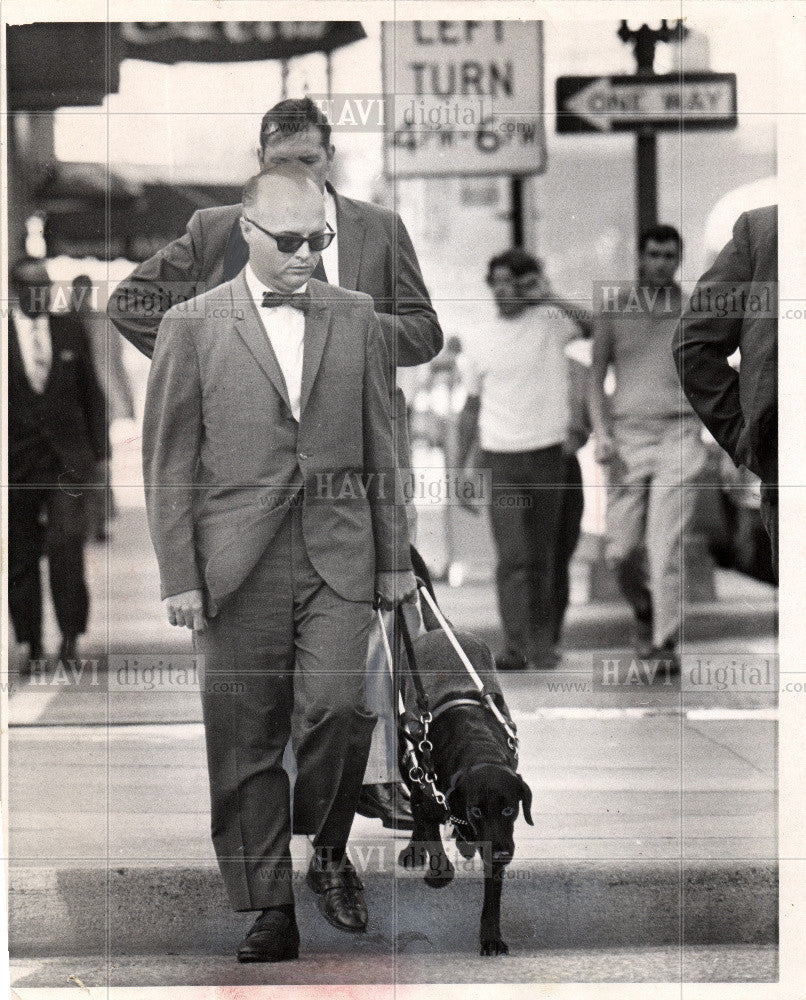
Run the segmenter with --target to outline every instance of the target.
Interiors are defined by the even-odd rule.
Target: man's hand
[[[203,592],[197,589],[170,596],[164,599],[163,604],[166,610],[169,623],[174,626],[187,627],[197,631],[204,631],[207,623],[204,615],[203,604]]]
[[[609,434],[596,434],[594,454],[595,461],[600,464],[607,464],[612,462],[617,456],[617,449],[613,437]]]
[[[398,605],[404,602],[411,602],[415,600],[417,589],[416,580],[412,571],[402,571],[400,572],[377,572],[375,579],[376,603],[382,610],[391,610]]]

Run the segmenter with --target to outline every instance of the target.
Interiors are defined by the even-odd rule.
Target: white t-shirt
[[[492,316],[464,340],[463,366],[468,395],[480,395],[479,438],[483,450],[498,452],[530,451],[560,444],[565,440],[569,421],[567,361],[564,352],[566,345],[579,336],[579,328],[555,306],[541,305],[529,308],[515,318]]]

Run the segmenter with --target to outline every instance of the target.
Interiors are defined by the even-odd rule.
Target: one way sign
[[[591,77],[569,76],[557,78],[556,84],[557,133],[630,131],[645,127],[661,130],[734,128],[737,123],[736,75],[731,73],[692,73],[687,75],[671,74],[642,77],[626,75]]]

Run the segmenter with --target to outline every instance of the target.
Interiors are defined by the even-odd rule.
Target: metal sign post
[[[636,138],[636,217],[638,236],[657,221],[657,134],[650,125],[639,126]],[[650,78],[654,75],[654,62],[656,43],[671,41],[676,35],[681,40],[687,31],[679,19],[675,30],[670,30],[665,19],[661,23],[661,28],[657,30],[650,29],[646,24],[636,31],[629,28],[626,20],[622,20],[618,33],[619,38],[626,44],[633,43],[636,62],[636,76]]]
[[[679,21],[673,29],[663,20],[660,29],[650,29],[646,24],[637,30],[630,29],[623,20],[617,35],[626,43],[633,43],[637,72],[633,75],[570,76],[557,78],[556,85],[557,129],[558,134],[607,134],[620,131],[633,131],[636,136],[636,220],[639,233],[657,221],[657,132],[664,131],[729,129],[737,126],[736,75],[731,73],[654,74],[655,44],[685,38],[686,30]]]

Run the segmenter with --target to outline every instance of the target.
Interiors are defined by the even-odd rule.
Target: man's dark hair
[[[658,243],[673,241],[677,241],[678,249],[682,252],[683,243],[682,238],[678,230],[674,227],[668,224],[662,224],[658,223],[649,227],[642,232],[639,239],[639,253],[643,253],[648,242],[651,241]]]
[[[29,255],[23,255],[14,261],[9,268],[9,279],[11,284],[20,284],[22,274],[26,268],[33,267],[41,269],[46,274],[47,268],[45,259],[36,257]]]
[[[491,258],[488,264],[486,280],[488,284],[492,281],[494,271],[499,268],[506,268],[514,278],[520,278],[530,274],[541,274],[542,266],[534,256],[519,248],[512,248]]]
[[[312,127],[319,128],[323,147],[330,148],[331,126],[326,116],[309,97],[299,99],[285,99],[268,110],[261,121],[260,142],[261,151],[265,151],[267,141],[277,135],[293,135],[303,132]]]

